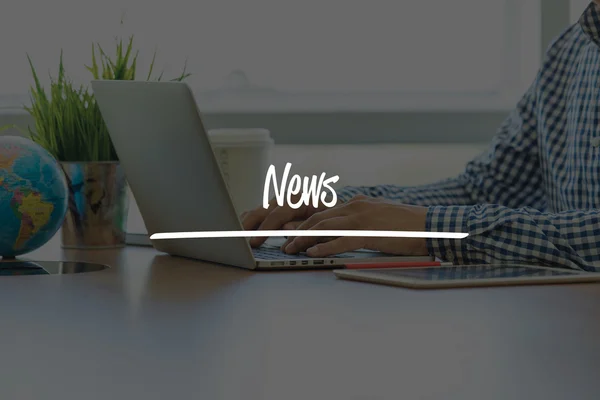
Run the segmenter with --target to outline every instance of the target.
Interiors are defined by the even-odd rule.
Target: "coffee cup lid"
[[[211,140],[211,142],[221,144],[263,144],[266,142],[272,142],[269,130],[260,128],[242,129],[226,128],[224,129],[214,129],[208,130],[208,135]]]

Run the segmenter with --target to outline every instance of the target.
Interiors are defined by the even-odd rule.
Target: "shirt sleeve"
[[[427,244],[430,254],[455,264],[528,263],[581,270],[600,272],[600,228],[600,209],[569,211],[557,213],[545,213],[529,207],[512,209],[499,205],[477,205],[473,206],[443,206],[429,207],[426,230],[436,232],[468,232],[469,236],[463,239],[427,239]]]
[[[470,161],[462,174],[457,177],[448,179],[432,184],[413,187],[402,187],[391,185],[367,186],[347,186],[337,192],[338,198],[343,202],[359,194],[393,200],[408,204],[424,206],[437,206],[491,204],[497,204],[512,208],[531,206],[543,210],[546,206],[537,142],[536,103],[536,85],[535,81],[500,127],[487,151]],[[410,173],[402,170],[398,173]]]

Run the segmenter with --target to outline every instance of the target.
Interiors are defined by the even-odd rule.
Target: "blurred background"
[[[148,71],[153,53],[157,50],[155,68],[171,77],[179,75],[185,62],[191,75],[187,80],[195,93],[207,128],[267,128],[282,151],[276,152],[274,164],[292,163],[306,173],[338,174],[339,165],[341,184],[394,183],[404,185],[426,183],[459,173],[469,159],[483,150],[504,118],[533,80],[544,52],[552,39],[580,17],[589,0],[369,0],[194,0],[105,0],[101,2],[81,0],[3,0],[0,33],[2,53],[0,83],[0,125],[16,123],[24,127],[31,122],[21,106],[28,103],[27,90],[33,82],[26,55],[30,56],[44,83],[56,74],[61,49],[68,74],[77,83],[87,84],[92,77],[85,67],[91,63],[92,43],[97,42],[109,52],[114,51],[114,38],[134,36],[134,48],[139,49],[139,70]],[[369,151],[368,164],[356,162]]]

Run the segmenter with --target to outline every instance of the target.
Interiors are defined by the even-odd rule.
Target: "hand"
[[[265,209],[261,206],[251,211],[242,213],[241,217],[243,230],[277,230],[281,229],[288,230],[294,230],[307,219],[316,213],[328,209],[322,204],[316,208],[311,205],[307,206],[303,205],[297,209],[293,209],[286,204],[282,207],[278,206],[275,198],[272,198],[269,203],[269,208]],[[260,247],[267,239],[266,237],[253,237],[249,242],[252,247]],[[297,195],[291,199],[294,203],[298,201],[300,195]],[[337,207],[342,204],[338,199]]]
[[[297,227],[298,230],[359,230],[424,231],[426,224],[427,207],[422,207],[397,204],[382,200],[369,198],[364,196],[358,196],[341,206],[313,213],[308,219]],[[310,257],[325,257],[345,252],[361,249],[373,250],[390,254],[410,256],[427,256],[428,252],[425,238],[358,237],[323,238],[319,237],[296,237],[287,239],[282,248],[287,254],[295,254],[305,250]]]

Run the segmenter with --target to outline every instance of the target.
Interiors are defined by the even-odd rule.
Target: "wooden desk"
[[[433,291],[417,291],[336,280],[330,272],[252,272],[163,256],[148,248],[129,248],[120,251],[62,252],[57,239],[32,255],[31,259],[65,259],[109,263],[111,270],[79,275],[14,277],[0,279],[0,399],[70,400],[143,399],[343,400],[424,399],[430,400],[599,399],[600,380],[600,285],[582,285]]]

